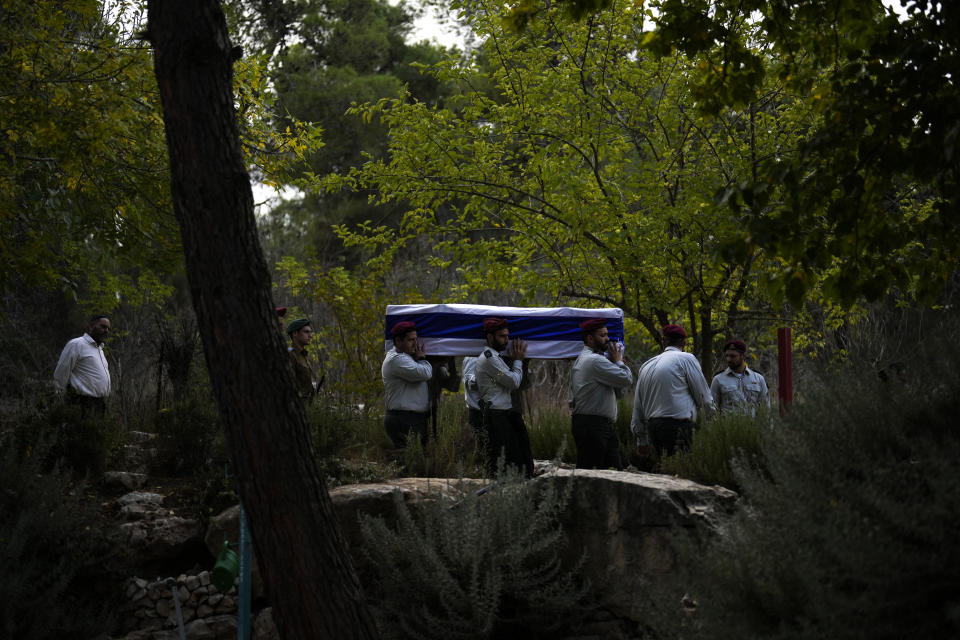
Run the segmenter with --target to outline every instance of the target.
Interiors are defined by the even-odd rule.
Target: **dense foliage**
[[[515,304],[607,305],[623,308],[652,342],[665,323],[680,320],[694,337],[697,353],[706,368],[712,368],[713,345],[718,336],[747,331],[758,314],[770,314],[760,283],[778,266],[758,251],[723,260],[719,250],[740,232],[739,221],[713,199],[717,191],[750,179],[764,160],[791,152],[817,118],[814,110],[778,82],[767,83],[748,106],[714,115],[699,112],[693,86],[697,65],[682,54],[656,58],[638,45],[647,15],[619,1],[583,22],[568,23],[559,10],[547,10],[522,32],[510,31],[499,18],[507,3],[470,3],[469,24],[483,39],[483,65],[450,59],[431,67],[430,73],[463,89],[438,108],[405,95],[353,109],[365,119],[378,118],[390,127],[390,157],[373,159],[348,177],[328,177],[327,188],[375,189],[381,203],[408,201],[412,207],[398,227],[366,225],[339,233],[375,252],[428,236],[434,245],[426,261],[449,299],[471,300],[492,288]]]
[[[109,554],[105,534],[95,525],[97,505],[88,494],[88,485],[75,475],[76,469],[64,464],[65,447],[74,444],[62,437],[51,423],[44,424],[25,415],[21,420],[8,422],[9,428],[0,433],[0,563],[4,568],[0,589],[0,634],[7,638],[39,640],[57,637],[93,637],[105,629],[114,595],[107,584],[100,584],[99,566]]]
[[[368,516],[362,522],[364,549],[373,575],[372,594],[383,637],[402,638],[471,639],[517,637],[539,637],[570,626],[582,611],[587,593],[574,570],[565,569],[562,562],[566,545],[559,518],[572,492],[572,482],[563,490],[504,474],[481,496],[468,484],[456,487],[457,499],[453,501],[430,495],[416,506],[416,519],[398,493],[396,501],[397,521],[395,526]]]
[[[4,2],[0,14],[0,123],[0,268],[0,291],[5,292],[15,283],[69,290],[92,297],[97,303],[110,302],[117,289],[134,298],[156,295],[159,284],[152,272],[167,270],[178,261],[179,237],[169,207],[166,153],[148,47],[123,33],[117,14],[110,15],[96,0],[72,0],[68,2]]]
[[[872,360],[854,359],[836,370],[822,372],[820,389],[810,392],[766,439],[763,471],[740,470],[745,507],[728,529],[706,551],[696,550],[689,555],[689,581],[669,592],[675,596],[687,590],[698,601],[698,610],[685,631],[677,631],[678,637],[731,638],[864,638],[955,637],[960,630],[957,601],[960,549],[955,534],[960,506],[960,481],[955,473],[960,441],[954,422],[960,406],[960,378],[955,367],[957,349],[944,346],[956,330],[956,322],[914,315],[885,345],[892,349],[915,322],[924,324],[923,343],[910,343],[908,360],[891,359],[879,370]]]
[[[848,304],[861,295],[878,300],[892,286],[933,298],[956,267],[960,234],[953,215],[960,197],[956,77],[960,67],[959,12],[954,3],[907,0],[887,4],[877,0],[698,0],[664,0],[650,3],[649,26],[640,37],[641,45],[657,55],[670,57],[678,50],[697,61],[697,75],[691,80],[701,108],[710,113],[746,106],[756,99],[768,77],[775,77],[802,94],[823,115],[814,131],[791,156],[771,158],[750,178],[717,194],[743,221],[744,233],[726,248],[729,255],[741,256],[759,247],[776,252],[788,265],[774,280],[776,291],[798,303],[821,279],[829,295]],[[507,15],[519,29],[542,19],[546,2],[519,2]],[[611,0],[562,0],[559,4],[576,17],[593,16]],[[747,23],[759,28],[751,34],[743,29]],[[790,197],[774,197],[783,187]]]
[[[362,120],[345,115],[352,105],[394,96],[405,89],[425,103],[438,103],[449,89],[434,77],[420,72],[420,66],[438,62],[446,52],[431,43],[408,41],[416,11],[409,3],[380,0],[324,0],[265,2],[234,0],[226,4],[233,10],[238,36],[267,59],[275,114],[273,125],[279,130],[306,125],[322,134],[322,138],[310,145],[296,162],[290,162],[285,175],[265,176],[267,184],[302,187],[318,175],[346,173],[369,158],[383,156],[386,146],[385,126],[377,119]],[[344,247],[331,230],[332,225],[384,218],[395,222],[403,213],[404,207],[375,207],[363,193],[329,194],[321,191],[306,189],[264,211],[259,223],[266,253],[272,261],[291,255],[299,260],[316,259],[324,268],[355,260],[349,247]]]

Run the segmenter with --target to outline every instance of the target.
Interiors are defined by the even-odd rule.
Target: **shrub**
[[[425,451],[417,439],[410,440],[404,449],[395,452],[383,425],[383,415],[354,408],[317,402],[307,405],[307,417],[313,434],[320,465],[330,484],[377,481],[402,474],[423,477],[456,477],[461,474],[474,474],[476,466],[476,455],[473,433],[466,424],[466,414],[462,397],[455,394],[443,394],[439,399],[437,407],[436,434],[433,433],[433,421],[429,423],[430,435],[429,444]]]
[[[558,459],[564,462],[574,463],[576,459],[576,448],[571,429],[571,419],[569,410],[563,407],[547,405],[540,405],[530,408],[528,430],[534,459]]]
[[[472,476],[479,474],[479,454],[473,432],[466,421],[466,410],[462,395],[454,394],[442,394],[437,406],[436,433],[432,433],[433,423],[430,423],[430,438],[425,451],[417,439],[409,439],[405,448],[399,455],[405,474],[417,477],[458,477],[463,475]]]
[[[306,414],[318,455],[323,459],[334,457],[377,457],[384,442],[389,442],[382,426],[382,419],[353,407],[324,402],[322,397],[306,404]]]
[[[361,521],[365,553],[376,576],[369,590],[382,634],[389,638],[435,638],[445,640],[516,637],[551,637],[556,629],[569,626],[583,609],[586,588],[579,584],[575,570],[563,569],[560,561],[567,543],[558,519],[571,494],[572,482],[563,491],[545,483],[523,482],[514,474],[501,476],[488,492],[480,495],[460,486],[461,501],[454,503],[438,498],[422,502],[416,519],[398,493],[396,503],[398,522],[395,530],[388,527],[382,518],[363,517]]]
[[[960,547],[956,535],[960,505],[960,477],[957,473],[960,443],[955,417],[960,413],[960,371],[955,365],[958,354],[950,331],[937,338],[928,333],[896,376],[880,376],[872,364],[850,362],[832,374],[822,373],[823,387],[796,405],[764,445],[765,472],[740,471],[745,507],[723,535],[705,551],[688,557],[694,594],[700,604],[693,630],[702,638],[943,638],[960,636]]]
[[[9,436],[14,438],[16,446],[20,447],[22,452],[32,448],[43,454],[46,470],[56,466],[71,470],[78,478],[85,475],[99,476],[119,451],[124,441],[122,425],[112,416],[83,415],[81,408],[58,399],[45,398],[6,418],[10,429]]]
[[[49,461],[55,457],[50,434],[39,435],[27,443],[18,440],[11,430],[0,435],[0,565],[3,569],[0,585],[0,636],[19,640],[93,637],[107,627],[107,610],[113,604],[101,600],[103,581],[92,578],[106,555],[102,535],[93,524],[96,520],[96,502],[85,501],[86,485],[81,481],[74,481],[69,472],[56,465],[49,469]]]
[[[751,416],[734,414],[721,414],[707,422],[695,432],[690,451],[665,458],[661,463],[661,468],[664,473],[674,474],[707,485],[719,485],[739,491],[740,487],[734,472],[735,462],[761,468],[763,437],[770,423],[768,415]]]
[[[539,459],[558,460],[568,463],[576,463],[577,451],[571,428],[571,417],[569,409],[564,406],[542,404],[534,407],[530,410],[531,418],[528,427],[534,458]],[[622,463],[626,466],[630,463],[635,447],[636,438],[630,432],[630,424],[632,405],[627,394],[624,398],[618,399],[618,416],[613,428],[620,444]]]
[[[159,473],[172,475],[195,474],[202,472],[212,461],[215,456],[221,460],[225,458],[225,443],[219,417],[219,412],[211,397],[196,394],[174,402],[171,407],[160,410],[155,418],[156,444],[156,454],[153,461],[154,470]]]

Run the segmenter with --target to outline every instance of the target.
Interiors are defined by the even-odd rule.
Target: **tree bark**
[[[242,158],[232,92],[232,65],[240,50],[232,50],[221,8],[217,0],[149,0],[148,36],[155,50],[155,71],[160,90],[170,159],[173,202],[182,237],[191,291],[208,368],[231,452],[239,494],[247,512],[258,561],[282,637],[302,640],[317,638],[374,638],[378,636],[333,513],[332,505],[316,461],[303,407],[297,395],[294,377],[274,315],[270,277],[257,236],[250,183]]]

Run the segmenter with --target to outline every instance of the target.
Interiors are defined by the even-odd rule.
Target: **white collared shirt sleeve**
[[[714,401],[714,409],[722,412],[724,399],[723,398],[723,393],[721,381],[722,377],[730,370],[728,369],[716,375],[711,382],[710,390]]]
[[[629,387],[633,381],[633,376],[628,366],[624,362],[614,363],[605,356],[597,354],[597,357],[590,359],[589,364],[590,372],[596,379],[600,383],[616,389],[620,388]]]
[[[521,360],[514,360],[511,366],[507,365],[505,361],[491,349],[485,349],[478,358],[476,369],[477,384],[482,399],[490,408],[500,410],[508,410],[512,408],[512,401],[509,393],[519,388],[523,380],[523,365]]]
[[[574,363],[571,372],[571,394],[573,411],[577,414],[598,415],[613,420],[617,419],[617,390],[629,387],[633,380],[633,374],[624,362],[614,363],[604,355],[596,353],[585,346]]]
[[[386,359],[381,370],[384,377],[388,376],[399,378],[408,382],[415,382],[428,381],[432,376],[432,365],[426,360],[417,361],[407,354],[403,353],[397,353],[394,357]]]
[[[518,360],[514,360],[511,366],[507,365],[503,358],[493,353],[490,357],[483,356],[486,361],[487,372],[495,384],[509,391],[513,391],[519,387],[522,381],[522,361]]]
[[[57,393],[63,393],[69,385],[71,372],[80,354],[79,349],[75,340],[70,340],[65,346],[61,353],[53,375],[54,383]]]
[[[465,402],[468,407],[475,409],[479,409],[479,402],[480,396],[476,378],[477,358],[472,356],[463,358],[462,369],[462,379],[464,387]]]
[[[385,405],[387,410],[402,410],[424,412],[429,411],[429,392],[427,383],[432,376],[432,366],[427,360],[415,361],[410,355],[397,351],[395,347],[387,353],[381,368],[385,397]]]

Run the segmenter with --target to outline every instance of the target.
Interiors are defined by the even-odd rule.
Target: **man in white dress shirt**
[[[577,450],[577,468],[622,469],[618,438],[613,428],[618,413],[617,399],[633,382],[632,372],[623,361],[622,351],[609,338],[605,319],[595,318],[580,323],[584,346],[573,365],[571,373],[571,427]]]
[[[511,395],[520,389],[524,377],[523,362],[526,356],[527,342],[519,339],[510,341],[507,320],[500,318],[486,318],[482,324],[487,346],[479,356],[476,366],[476,377],[483,414],[483,435],[486,439],[485,453],[488,471],[492,475],[496,472],[499,458],[504,457],[505,465],[514,467],[528,477],[533,476],[533,460],[528,433],[522,416]],[[501,354],[509,347],[509,354],[505,357]]]
[[[712,396],[698,360],[693,355],[682,351],[687,335],[680,325],[671,324],[663,327],[662,332],[665,348],[663,352],[643,364],[638,372],[631,425],[631,429],[638,439],[638,452],[643,456],[648,456],[651,444],[657,457],[670,456],[676,452],[689,450],[698,409],[708,412],[712,410]]]
[[[423,343],[419,341],[414,322],[400,321],[391,328],[394,346],[386,355],[381,370],[385,393],[386,412],[384,422],[385,429],[397,449],[404,448],[407,438],[416,435],[422,444],[426,448],[428,436],[429,402],[428,382],[433,374],[432,366],[427,360]]]
[[[53,375],[55,388],[59,394],[66,394],[67,402],[80,406],[84,417],[89,412],[103,416],[106,410],[106,399],[111,390],[111,381],[107,360],[103,351],[103,342],[109,334],[111,327],[110,318],[104,314],[91,317],[87,332],[83,335],[68,341],[61,353]]]

